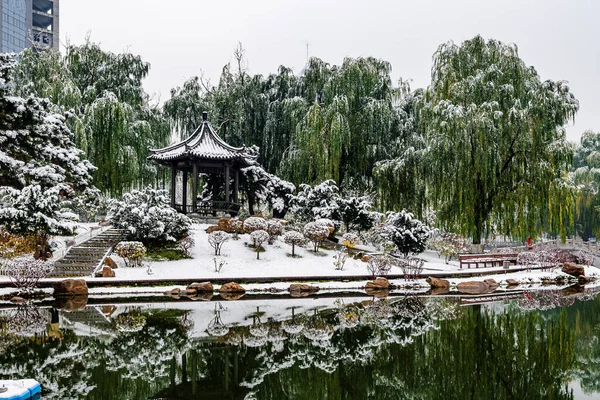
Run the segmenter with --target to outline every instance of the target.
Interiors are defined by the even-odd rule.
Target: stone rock
[[[320,289],[319,288],[311,285],[305,284],[291,284],[289,288],[290,293],[291,292],[316,292]]]
[[[195,295],[196,296],[191,297],[192,300],[208,301],[212,300],[213,294],[212,292],[204,292],[200,293],[200,292]]]
[[[563,272],[572,276],[577,277],[578,277],[585,274],[584,268],[585,267],[574,264],[576,263],[567,262],[563,264],[562,271]]]
[[[82,279],[67,279],[59,282],[53,285],[54,293],[53,292],[54,297],[62,296],[88,295],[88,289],[86,281]]]
[[[376,298],[385,298],[389,296],[389,291],[388,289],[384,289],[376,288],[378,289],[372,288],[366,288],[365,290],[366,294],[372,296]]]
[[[187,289],[193,289],[197,291],[195,292],[202,293],[212,293],[214,290],[213,285],[209,282],[204,282],[198,283],[194,282],[187,287]]]
[[[450,284],[448,280],[441,279],[433,277],[427,277],[426,282],[433,288],[449,288]]]
[[[372,289],[377,290],[386,289],[386,291],[389,287],[389,281],[385,278],[381,277],[377,277],[374,281],[368,281],[365,287],[367,289]]]
[[[564,296],[569,296],[576,295],[584,293],[585,288],[582,286],[578,284],[574,284],[561,290],[561,294]]]
[[[245,293],[241,293],[237,292],[238,293],[232,292],[219,292],[220,297],[224,299],[225,300],[237,300],[243,297]]]
[[[467,282],[462,282],[457,285],[457,290],[462,293],[469,294],[481,294],[488,293],[493,291],[485,282],[475,281],[469,281]]]
[[[431,288],[427,293],[427,294],[432,295],[444,295],[448,293],[449,293],[449,287],[439,287],[437,288]]]
[[[106,257],[104,261],[104,264],[108,266],[112,269],[116,269],[118,268],[118,264],[110,257]]]
[[[111,305],[104,305],[106,306],[101,306],[101,311],[105,316],[110,317],[117,309],[115,306]]]
[[[104,278],[108,278],[115,277],[115,273],[113,269],[110,266],[106,265],[105,265],[102,270],[101,276]]]
[[[220,228],[218,229],[228,233],[233,233],[233,229],[231,225],[231,218],[220,218],[218,221],[217,226]]]
[[[26,302],[26,299],[22,297],[18,296],[15,296],[11,298],[10,301],[15,304],[22,304]]]
[[[193,296],[197,294],[197,291],[194,289],[185,289],[184,294],[188,296]]]
[[[519,282],[513,279],[506,279],[506,281],[505,281],[508,286],[518,286],[519,284]]]
[[[56,308],[65,311],[71,312],[76,311],[80,311],[85,310],[88,300],[88,295],[74,295],[76,296],[65,297],[61,297],[56,300],[55,305]]]
[[[222,231],[222,229],[218,226],[210,226],[204,231],[208,234],[209,234],[216,231]]]
[[[225,284],[220,287],[219,292],[230,293],[245,293],[245,289],[242,286],[235,282],[230,282]]]
[[[361,261],[365,263],[366,263],[370,260],[370,256],[366,255],[365,255],[361,257]]]
[[[296,298],[308,297],[311,293],[306,291],[291,291],[290,294],[291,297]]]
[[[487,287],[494,288],[494,289],[500,286],[494,279],[485,279],[483,282],[489,286]]]
[[[586,284],[591,282],[595,279],[592,277],[587,276],[583,275],[580,275],[578,278],[578,283],[581,284]]]

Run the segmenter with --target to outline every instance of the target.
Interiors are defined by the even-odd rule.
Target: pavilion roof
[[[219,137],[208,120],[206,113],[203,113],[203,122],[194,132],[191,136],[182,141],[161,149],[149,149],[150,155],[148,158],[162,164],[168,164],[177,161],[189,159],[192,160],[237,161],[246,166],[253,165],[258,156],[249,151],[245,146],[240,148],[229,145]]]

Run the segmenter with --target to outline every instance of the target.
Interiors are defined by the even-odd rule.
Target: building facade
[[[58,51],[59,47],[59,0],[0,0],[0,52],[20,52],[26,48],[34,47],[39,50],[53,50]]]

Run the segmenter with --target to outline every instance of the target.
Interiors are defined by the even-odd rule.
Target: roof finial
[[[207,121],[208,117],[208,113],[207,111],[203,111],[202,115],[203,121]]]

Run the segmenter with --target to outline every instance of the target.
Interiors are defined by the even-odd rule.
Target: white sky
[[[170,88],[181,85],[187,78],[204,73],[213,83],[217,82],[223,66],[232,59],[232,52],[239,40],[245,48],[250,74],[276,72],[279,65],[291,66],[298,74],[306,63],[307,41],[309,54],[333,64],[340,64],[344,57],[372,56],[392,62],[394,81],[401,77],[413,80],[413,88],[428,86],[430,78],[431,58],[438,45],[449,40],[459,43],[476,35],[518,44],[521,59],[536,68],[542,79],[567,80],[581,105],[574,126],[568,128],[568,139],[577,140],[585,129],[600,130],[600,23],[600,1],[590,0],[437,0],[398,1],[364,0],[329,1],[325,0],[286,1],[282,0],[172,0],[168,1],[148,0],[60,0],[60,22],[61,40],[80,45],[88,34],[105,49],[115,52],[127,50],[140,55],[151,64],[151,71],[145,83],[146,90],[158,100],[165,101],[170,97]]]

